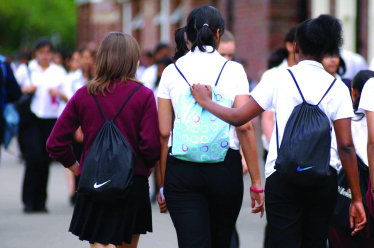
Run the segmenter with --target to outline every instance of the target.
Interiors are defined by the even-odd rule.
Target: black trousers
[[[267,178],[265,188],[266,202],[265,200],[267,219],[268,223],[266,232],[265,245],[266,248],[325,248],[331,219],[337,200],[337,174],[335,169],[330,168],[331,174],[322,184],[315,187],[308,187],[292,184],[284,181],[277,171]]]
[[[165,198],[168,209],[177,233],[179,248],[229,248],[231,242],[235,224],[241,208],[243,197],[243,181],[241,161],[241,156],[239,151],[229,149],[224,162],[211,164],[205,163],[196,163],[179,160],[169,155],[167,161],[164,189]]]
[[[23,187],[22,199],[26,210],[33,211],[37,211],[44,210],[47,197],[47,188],[49,172],[49,167],[51,160],[46,150],[46,142],[55,124],[56,119],[41,119],[33,116],[30,126],[23,131],[23,136],[21,141],[24,148],[26,164]]]

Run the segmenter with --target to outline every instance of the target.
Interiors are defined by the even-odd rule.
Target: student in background
[[[360,100],[359,111],[365,111],[367,121],[368,137],[367,148],[368,162],[370,174],[370,181],[368,191],[366,197],[370,213],[372,218],[374,218],[374,159],[374,97],[373,99],[374,93],[374,78],[368,80],[365,85],[361,93]]]
[[[352,120],[351,124],[352,132],[352,136],[355,148],[356,154],[367,167],[368,165],[368,156],[367,151],[368,135],[367,120],[364,111],[358,110],[361,94],[364,86],[369,79],[374,77],[374,71],[366,70],[362,70],[353,78],[352,83],[351,93],[353,101],[353,107],[355,112],[355,116]],[[373,219],[371,216],[367,216],[368,223],[367,224],[360,235],[354,236],[348,235],[336,228],[330,227],[329,236],[330,248],[370,248],[374,247],[374,238],[372,234],[373,230],[372,229]],[[366,192],[362,192],[364,198],[366,198]]]
[[[77,51],[74,52],[69,60],[69,64],[70,70],[67,75],[62,86],[62,90],[66,95],[68,99],[64,100],[70,100],[77,91],[86,84],[88,80],[84,77],[81,68],[81,53]],[[79,178],[75,176],[72,172],[66,169],[66,175],[69,189],[70,197],[70,204],[74,205],[76,197],[76,192],[79,181]],[[83,134],[81,128],[78,128],[74,135],[74,140],[72,144],[74,154],[77,158],[81,157],[83,149]],[[67,102],[61,100],[59,107],[59,116],[61,115],[66,106]]]
[[[322,62],[322,64],[327,72],[331,74],[334,77],[340,80],[350,89],[351,89],[351,80],[342,78],[342,74],[343,76],[346,72],[346,65],[344,61],[340,55],[336,55],[332,56],[326,56]]]
[[[235,56],[235,52],[236,48],[234,35],[226,29],[224,33],[221,37],[219,46],[217,50],[220,55],[228,60],[233,60]],[[250,161],[249,163],[259,166],[258,163],[257,149],[256,144],[255,135],[252,123],[250,122],[247,124],[249,128],[248,132],[248,136],[250,147],[250,152],[251,156],[248,158],[244,156],[242,149],[239,150],[242,156],[242,160],[243,174],[244,175],[248,172],[248,168],[246,160]],[[239,247],[240,244],[239,237],[236,227],[235,227],[232,239],[230,248]],[[245,68],[245,65],[241,65]],[[235,133],[234,135],[236,135],[236,131]]]
[[[368,67],[366,61],[363,56],[357,53],[343,49],[342,49],[340,53],[341,57],[344,61],[346,65],[346,71],[343,75],[342,73],[342,78],[348,79],[348,80],[352,81],[353,78],[359,71],[368,69]]]
[[[363,229],[366,223],[366,216],[362,201],[359,183],[356,157],[350,128],[353,111],[348,89],[341,81],[337,81],[325,71],[321,63],[326,54],[332,55],[338,53],[342,43],[342,29],[340,21],[329,15],[322,15],[317,18],[308,20],[299,25],[296,32],[294,50],[300,62],[288,70],[277,70],[277,80],[263,79],[252,93],[250,98],[243,107],[236,109],[226,108],[213,102],[211,98],[211,92],[208,86],[202,85],[193,85],[191,89],[193,96],[199,105],[221,119],[235,126],[239,126],[247,122],[260,114],[265,110],[274,109],[276,114],[278,135],[274,135],[271,140],[269,154],[265,168],[266,180],[266,206],[268,226],[265,248],[282,247],[302,247],[325,248],[330,222],[336,204],[337,196],[337,174],[335,166],[330,163],[328,176],[320,179],[318,185],[299,185],[284,178],[276,168],[275,164],[278,158],[278,142],[282,145],[283,135],[287,129],[286,126],[294,109],[305,101],[309,104],[314,105],[314,109],[319,108],[334,126],[336,131],[339,154],[352,191],[352,201],[350,209],[351,228],[356,224],[352,235]],[[330,146],[324,146],[323,150],[313,152],[327,154],[330,150]],[[296,142],[299,137],[292,136],[288,137]],[[299,168],[295,173],[305,171]],[[292,135],[302,135],[297,132]],[[301,139],[311,139],[305,136]],[[321,165],[314,165],[310,168]],[[299,144],[308,146],[309,144]]]
[[[60,67],[51,62],[53,54],[53,46],[50,40],[46,38],[42,38],[37,41],[35,46],[36,62],[29,66],[30,78],[29,93],[34,93],[31,102],[31,110],[32,114],[29,126],[24,130],[22,142],[22,146],[24,147],[26,164],[23,186],[23,190],[22,197],[24,205],[24,212],[28,213],[41,212],[47,212],[46,204],[47,196],[47,188],[49,173],[49,168],[51,160],[46,150],[46,142],[51,132],[58,117],[58,111],[60,99],[68,100],[61,90],[65,76],[65,71]],[[23,86],[23,93],[25,91]]]
[[[113,202],[98,201],[86,195],[78,193],[71,223],[69,230],[81,240],[87,240],[92,248],[136,248],[141,234],[152,232],[152,214],[149,196],[149,188],[148,179],[151,169],[159,158],[160,151],[157,112],[154,96],[152,91],[146,87],[140,87],[130,99],[114,121],[119,130],[130,144],[136,156],[135,170],[131,187],[126,198]],[[76,175],[80,175],[83,166],[90,166],[78,162],[71,148],[74,134],[80,125],[84,133],[84,154],[87,155],[105,121],[93,97],[95,94],[107,118],[112,120],[125,101],[140,83],[135,78],[138,63],[140,55],[140,49],[138,43],[132,36],[116,32],[106,34],[98,51],[96,62],[97,68],[95,78],[85,86],[79,89],[70,100],[62,114],[59,118],[48,140],[47,147],[51,157],[62,164]]]
[[[158,61],[165,56],[170,56],[171,51],[169,46],[166,44],[162,43],[158,43],[153,54],[153,64],[145,69],[139,79],[142,82],[148,87],[154,85],[157,80],[158,72],[158,67],[156,63]]]
[[[256,156],[251,153],[250,134],[250,123],[236,128],[237,135],[234,135],[235,128],[231,127],[227,134],[230,139],[226,146],[230,147],[223,161],[215,163],[199,163],[181,160],[170,154],[171,142],[172,121],[179,106],[178,102],[183,92],[188,91],[189,87],[185,80],[173,64],[164,69],[158,92],[159,120],[161,148],[161,156],[160,160],[162,180],[165,190],[165,200],[162,199],[161,192],[158,197],[161,212],[169,211],[177,233],[179,248],[212,248],[229,248],[237,218],[242,204],[243,194],[243,178],[241,156],[239,150],[241,146],[246,159]],[[194,9],[188,16],[186,26],[175,31],[175,38],[178,48],[174,57],[175,63],[189,82],[202,82],[214,86],[218,79],[217,87],[230,99],[233,109],[242,106],[249,98],[249,88],[246,74],[243,67],[236,62],[228,61],[217,52],[221,36],[225,31],[224,21],[220,13],[216,8],[209,6],[201,6]],[[252,213],[263,213],[264,196],[261,184],[261,178],[258,165],[247,160],[248,169],[252,180],[251,194],[252,204]],[[185,34],[191,47],[191,51],[187,46]],[[258,206],[254,206],[257,201]]]
[[[276,71],[279,69],[286,69],[295,65],[298,63],[297,59],[294,53],[293,46],[294,40],[295,42],[296,27],[292,27],[286,35],[284,42],[284,47],[277,50],[272,54],[268,61],[268,70],[261,76],[261,81],[267,78],[270,78],[270,80],[277,80],[276,75]],[[262,127],[262,141],[264,149],[264,154],[263,158],[265,162],[268,154],[269,148],[269,144],[272,136],[275,123],[274,120],[275,120],[274,111],[272,110],[266,110],[262,115],[261,123]]]

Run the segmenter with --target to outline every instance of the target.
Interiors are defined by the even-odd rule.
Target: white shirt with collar
[[[206,46],[207,52],[202,52],[197,48],[193,51],[188,52],[185,56],[181,57],[176,63],[178,67],[186,78],[190,85],[199,83],[202,84],[214,86],[222,67],[227,60],[216,51],[212,52],[214,47]],[[238,62],[229,61],[224,68],[217,86],[225,95],[227,97],[231,99],[233,105],[236,95],[249,95],[249,86],[246,74],[243,67]],[[189,89],[189,86],[176,69],[174,64],[170,64],[163,72],[158,90],[158,98],[171,99],[174,111],[177,107],[179,98],[182,93]],[[235,127],[230,126],[230,148],[237,150],[241,147],[235,131]]]
[[[87,82],[88,80],[84,77],[81,69],[78,69],[78,70],[67,73],[67,74],[61,88],[62,93],[66,95],[66,97],[70,100],[77,90],[84,86]],[[62,100],[60,100],[59,107],[59,116],[61,115],[63,111],[67,104]]]
[[[279,143],[281,144],[286,124],[294,108],[298,105],[302,103],[302,99],[290,74],[287,70],[278,70],[276,80],[272,76],[273,80],[265,79],[261,81],[251,94],[255,101],[265,110],[269,110],[274,109],[276,113],[279,131]],[[321,63],[315,61],[305,60],[290,68],[298,83],[306,101],[310,104],[317,104],[321,99],[335,78],[325,71]],[[338,79],[335,84],[323,100],[319,106],[322,110],[332,122],[339,119],[350,118],[354,116],[352,104],[348,88]],[[265,167],[265,174],[267,178],[275,171],[274,167],[277,155],[276,135],[274,126],[273,134],[270,143],[269,153]],[[334,161],[338,160],[335,153],[332,153],[330,163],[333,168],[338,169]]]
[[[38,118],[45,119],[52,119],[57,118],[59,113],[57,108],[52,103],[52,98],[49,93],[49,90],[53,88],[57,88],[58,90],[62,90],[62,86],[64,82],[66,73],[61,67],[51,63],[47,69],[43,71],[42,67],[37,63],[33,63],[29,65],[31,80],[31,84],[35,85],[37,88],[31,103],[31,110]],[[56,100],[59,102],[59,99]]]
[[[17,67],[15,74],[14,74],[20,87],[29,86],[30,84],[30,77],[28,67],[25,63],[21,64]]]

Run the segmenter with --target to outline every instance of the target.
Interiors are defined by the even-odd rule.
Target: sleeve
[[[366,82],[362,91],[360,98],[359,110],[364,112],[365,111],[369,111],[374,112],[374,78],[373,78]]]
[[[153,93],[149,91],[146,101],[143,112],[143,116],[140,125],[140,130],[139,134],[140,138],[139,145],[139,152],[144,160],[146,161],[146,166],[150,168],[154,167],[155,163],[159,160],[160,155],[161,147],[159,139],[159,129],[158,116],[155,99]]]
[[[162,74],[158,90],[157,97],[165,99],[171,99],[169,87],[170,84],[172,79],[173,79],[172,74],[173,76],[172,72],[174,65],[173,63],[166,68]]]
[[[238,64],[236,64],[237,68],[233,74],[232,75],[232,80],[237,83],[236,84],[235,95],[249,95],[249,83],[247,75],[242,65]]]
[[[27,65],[23,64],[24,65],[20,65],[17,69],[15,75],[16,78],[18,83],[21,87],[25,86],[29,86],[30,85],[30,81],[28,69]]]
[[[78,160],[74,155],[73,150],[71,144],[74,138],[74,133],[80,125],[79,120],[78,110],[76,106],[76,95],[74,95],[72,99],[69,101],[62,114],[58,119],[47,141],[47,151],[50,155],[50,157],[56,161],[61,163],[65,168],[71,167]]]
[[[340,85],[341,90],[338,92],[337,97],[334,97],[333,100],[337,99],[341,99],[340,103],[336,106],[336,107],[332,112],[331,116],[331,120],[333,121],[341,119],[350,118],[354,117],[354,114],[352,102],[348,88],[343,83]]]
[[[16,80],[12,70],[9,64],[7,63],[5,63],[6,71],[7,71],[6,88],[6,102],[13,102],[18,100],[22,95],[21,89]]]
[[[267,77],[263,77],[263,78],[253,91],[251,93],[251,97],[259,104],[262,109],[267,110],[273,110],[274,108],[273,103],[273,99],[276,85],[275,84],[275,80],[272,80],[272,77],[268,76]]]

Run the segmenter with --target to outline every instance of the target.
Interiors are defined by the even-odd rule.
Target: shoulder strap
[[[179,69],[176,64],[175,62],[174,65],[177,70],[187,83],[190,87],[191,86],[183,74]]]
[[[130,99],[134,94],[142,85],[138,85],[140,86],[137,86],[126,100],[123,104],[119,110],[115,115],[112,120],[113,122],[119,114],[120,114],[124,107]]]
[[[318,106],[322,101],[331,89],[335,83],[336,82],[336,78],[335,78],[330,86],[322,98],[317,105]]]
[[[101,113],[105,120],[106,122],[107,120],[105,113],[104,113],[102,108],[98,101],[96,96],[94,94],[93,96],[97,104],[97,106],[98,106]]]
[[[275,112],[276,126],[276,135],[277,149],[277,154],[279,155],[280,146],[279,145],[279,134],[278,130],[277,117]]]
[[[216,87],[218,83],[223,70],[228,62],[230,61],[228,59],[224,64],[222,68],[216,81],[215,85]]]
[[[290,69],[287,69],[291,75],[295,83],[300,94],[302,98],[303,102],[306,102],[304,97],[298,84],[293,74]]]

